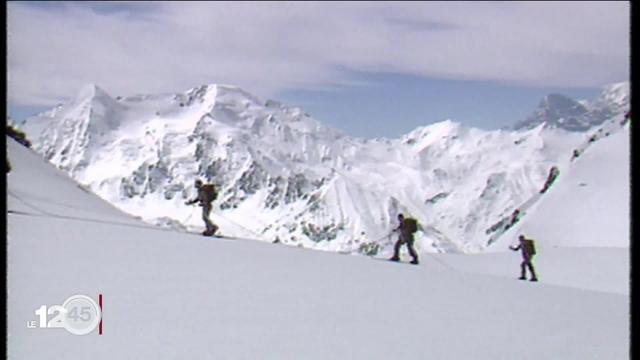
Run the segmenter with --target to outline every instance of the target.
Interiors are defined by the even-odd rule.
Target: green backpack
[[[407,232],[412,233],[412,234],[418,231],[418,223],[416,219],[412,218],[405,218],[404,221],[404,226]]]
[[[535,248],[534,241],[529,239],[526,239],[524,243],[525,249],[530,256],[531,254],[531,256],[536,254],[536,250]]]
[[[205,201],[208,203],[213,202],[217,197],[217,192],[214,185],[210,184],[207,184],[202,186],[202,190],[204,194],[205,198]]]

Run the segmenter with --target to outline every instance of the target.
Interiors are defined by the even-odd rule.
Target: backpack
[[[206,202],[209,203],[213,202],[217,197],[217,192],[214,185],[212,184],[207,184],[202,186],[202,190]]]
[[[536,254],[536,250],[535,248],[534,241],[532,240],[527,239],[524,243],[525,248],[530,256],[532,256]]]
[[[410,233],[414,234],[413,233],[417,232],[418,228],[418,224],[416,219],[410,218],[405,218],[404,221],[404,226],[407,232]]]

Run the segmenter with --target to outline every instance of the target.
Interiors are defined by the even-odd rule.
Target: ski
[[[185,231],[184,233],[192,235],[197,235],[203,237],[207,237],[225,239],[234,239],[236,238],[220,234],[206,235],[201,232]]]
[[[370,257],[373,259],[381,261],[389,262],[394,263],[398,263],[407,265],[417,265],[420,263],[416,264],[415,264],[410,261],[403,261],[401,260],[395,261],[388,258]]]

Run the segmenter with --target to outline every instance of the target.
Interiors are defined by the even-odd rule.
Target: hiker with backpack
[[[185,201],[185,205],[192,205],[199,201],[199,204],[202,208],[202,218],[205,223],[206,229],[202,234],[206,236],[212,236],[218,230],[218,226],[213,223],[209,218],[210,213],[212,209],[212,203],[217,197],[217,192],[213,184],[204,184],[201,180],[197,179],[195,182],[195,186],[197,190],[197,196],[193,199],[186,202]]]
[[[526,268],[528,267],[531,273],[531,277],[530,281],[538,281],[533,265],[531,261],[533,257],[536,253],[534,242],[532,239],[526,239],[524,235],[521,234],[519,237],[519,245],[516,247],[509,246],[510,249],[514,251],[520,250],[522,255],[523,260],[521,264],[521,273],[520,280],[526,280]]]
[[[389,259],[392,261],[399,261],[400,259],[399,255],[400,249],[403,244],[407,244],[409,252],[413,259],[410,264],[419,264],[418,255],[414,247],[414,234],[417,230],[417,220],[412,218],[405,218],[403,214],[398,214],[399,226],[392,231],[400,231],[399,237],[394,247],[394,255]]]

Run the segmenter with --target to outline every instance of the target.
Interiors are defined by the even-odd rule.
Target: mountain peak
[[[204,102],[214,102],[219,100],[223,102],[230,101],[247,100],[257,104],[264,105],[262,101],[252,94],[237,86],[213,83],[211,84],[205,84],[189,89],[186,94],[192,102],[197,99]]]
[[[402,142],[409,144],[419,144],[422,146],[438,141],[440,139],[447,137],[454,137],[459,133],[462,128],[462,125],[449,119],[425,126],[418,127],[402,137]]]
[[[610,84],[605,86],[599,97],[596,101],[596,105],[600,107],[605,106],[613,106],[619,108],[626,106],[628,106],[629,102],[630,87],[630,83],[628,82],[622,82]]]
[[[578,101],[562,94],[554,93],[544,96],[535,111],[523,121],[518,123],[513,127],[517,130],[522,129],[530,129],[544,123],[551,127],[556,127],[571,131],[585,131],[590,129],[594,126],[600,125],[606,120],[624,111],[628,108],[629,100],[629,82],[621,82],[605,86],[598,99],[592,102],[582,100]]]
[[[546,95],[539,104],[538,109],[558,109],[565,108],[569,109],[578,106],[585,107],[577,101],[566,96],[561,94],[555,93]]]
[[[80,91],[76,97],[76,99],[81,101],[98,97],[106,97],[110,98],[110,95],[103,89],[94,83],[88,83],[81,87]]]
[[[424,132],[439,133],[444,134],[454,132],[458,130],[461,126],[460,124],[449,119],[447,119],[442,121],[430,124],[425,126],[420,126],[410,133],[419,132]]]
[[[628,81],[624,81],[622,82],[612,83],[605,86],[604,89],[605,92],[609,92],[616,91],[614,92],[621,91],[628,91],[630,86],[630,82]]]

